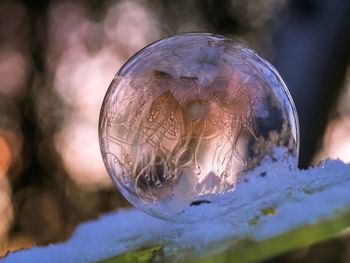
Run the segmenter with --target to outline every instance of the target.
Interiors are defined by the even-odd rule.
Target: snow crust
[[[326,161],[318,166],[307,170],[300,170],[296,168],[296,160],[291,157],[283,151],[276,151],[275,155],[265,159],[259,167],[243,176],[234,191],[211,199],[211,202],[189,207],[181,216],[185,218],[200,214],[202,219],[194,223],[179,223],[158,219],[150,216],[137,209],[125,209],[101,216],[98,220],[81,224],[70,239],[65,242],[44,247],[37,247],[13,253],[4,258],[0,262],[93,262],[117,255],[137,248],[163,244],[165,253],[174,259],[184,257],[184,251],[193,251],[190,253],[210,253],[223,250],[239,239],[248,238],[255,241],[259,241],[305,225],[312,224],[324,219],[330,218],[339,212],[350,209],[350,165],[337,160]]]

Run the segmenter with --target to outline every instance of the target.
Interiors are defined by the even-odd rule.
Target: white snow
[[[202,220],[189,224],[181,224],[154,218],[136,209],[127,209],[104,215],[96,221],[85,223],[79,226],[72,237],[66,242],[45,247],[37,247],[13,253],[4,258],[0,262],[93,262],[123,253],[137,248],[159,244],[164,245],[165,254],[172,255],[176,253],[179,258],[186,256],[183,251],[206,253],[223,250],[238,239],[248,237],[253,240],[257,241],[278,235],[301,226],[311,224],[333,216],[338,212],[350,210],[350,164],[345,164],[336,160],[323,162],[320,166],[306,170],[298,170],[295,166],[295,160],[277,150],[275,158],[269,158],[263,161],[259,167],[245,175],[236,187],[235,191],[213,198],[210,204],[204,204],[189,207],[181,216],[186,219],[194,215],[201,215]]]

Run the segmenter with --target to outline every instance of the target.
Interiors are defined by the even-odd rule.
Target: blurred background
[[[305,168],[327,158],[337,158],[350,163],[350,1],[338,0],[268,0],[264,1],[248,0],[183,0],[171,1],[142,0],[64,1],[55,0],[25,1],[2,1],[0,6],[0,257],[10,251],[37,245],[44,245],[65,240],[69,237],[80,222],[97,217],[102,213],[129,205],[115,189],[106,173],[100,154],[97,133],[98,116],[103,97],[112,78],[127,59],[142,47],[157,39],[178,33],[198,31],[238,36],[275,65],[292,93],[299,114],[301,130],[300,167]],[[268,261],[270,262],[350,262],[350,235],[345,236],[296,251]]]

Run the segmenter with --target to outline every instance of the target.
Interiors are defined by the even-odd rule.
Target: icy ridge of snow
[[[304,225],[312,224],[335,215],[339,211],[350,210],[350,165],[337,160],[326,161],[319,166],[305,170],[298,170],[295,166],[295,159],[277,152],[279,161],[274,157],[266,159],[259,167],[245,175],[237,186],[235,191],[213,198],[209,204],[204,203],[198,206],[192,206],[180,216],[187,218],[201,213],[203,220],[195,223],[183,224],[161,220],[150,216],[137,209],[125,209],[105,215],[95,221],[81,224],[70,239],[65,242],[44,247],[37,247],[13,253],[4,258],[0,262],[39,262],[70,262],[93,262],[117,255],[143,246],[159,244],[163,245],[166,254],[171,255],[183,250],[205,251],[214,243],[222,244],[216,250],[222,250],[231,245],[230,241],[248,237],[253,240],[258,241],[281,234]]]

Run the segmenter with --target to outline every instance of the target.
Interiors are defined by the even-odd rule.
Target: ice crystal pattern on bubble
[[[183,208],[195,201],[232,190],[246,171],[255,167],[265,155],[270,154],[275,146],[286,147],[292,155],[297,155],[298,147],[298,128],[297,119],[293,103],[283,82],[273,67],[251,50],[240,43],[223,37],[206,34],[185,34],[164,39],[154,43],[140,51],[125,64],[113,80],[106,95],[101,112],[100,121],[100,139],[102,154],[109,173],[119,189],[130,202],[149,213],[162,217],[168,217],[181,212]]]

